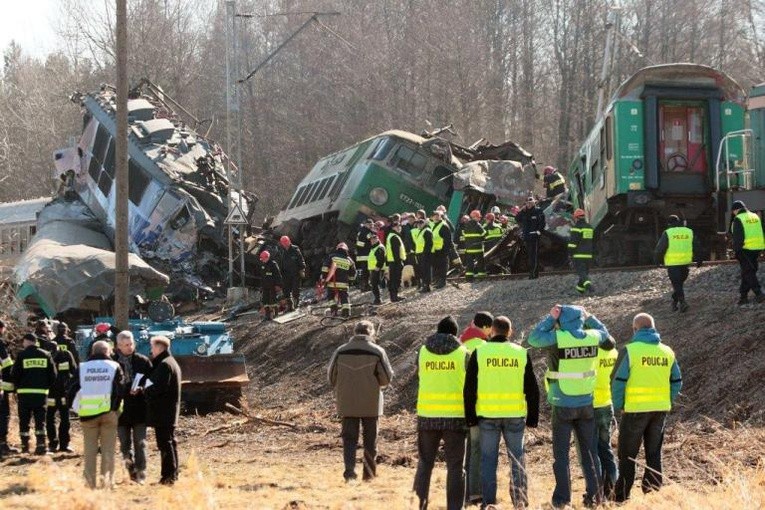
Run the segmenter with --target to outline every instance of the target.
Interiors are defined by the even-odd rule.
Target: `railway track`
[[[473,279],[469,280],[462,276],[456,276],[447,278],[447,282],[454,284],[471,281],[487,281],[510,280],[520,280],[529,278],[529,273],[515,273],[513,274],[500,274],[488,275],[479,279]],[[616,272],[637,272],[661,268],[665,266],[647,265],[641,266],[600,267],[591,267],[589,272],[592,274]],[[577,274],[572,268],[568,270],[557,270],[541,272],[539,277],[571,275]],[[705,261],[703,265],[708,266],[729,265],[738,264],[737,260],[717,260],[715,261]]]

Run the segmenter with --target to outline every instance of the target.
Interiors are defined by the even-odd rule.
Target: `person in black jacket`
[[[14,392],[15,388],[12,378],[12,373],[13,361],[7,349],[7,346],[3,338],[5,336],[6,328],[4,321],[0,320],[0,458],[8,454],[18,453],[18,449],[8,445],[7,440],[10,417],[10,395]]]
[[[147,425],[155,428],[156,439],[161,458],[161,473],[160,484],[171,485],[178,479],[178,456],[175,432],[180,412],[181,381],[182,377],[179,365],[170,353],[170,340],[163,336],[156,336],[151,338],[151,346],[153,369],[144,390],[147,403]]]
[[[433,239],[433,252],[431,256],[432,268],[432,275],[434,282],[434,286],[436,289],[445,287],[447,274],[449,265],[449,257],[454,249],[452,234],[452,230],[445,216],[438,208],[431,216],[432,222],[431,226]]]
[[[35,336],[37,337],[38,347],[52,354],[57,350],[57,344],[52,339],[52,335],[50,327],[47,320],[40,320],[36,322],[35,331]]]
[[[374,234],[370,239],[372,247],[368,255],[367,265],[371,288],[374,298],[373,305],[381,305],[380,286],[381,274],[386,263],[386,256],[385,247],[381,245],[378,237]]]
[[[69,416],[70,402],[68,398],[68,392],[75,379],[78,377],[77,372],[78,366],[72,353],[65,349],[59,348],[51,355],[58,374],[56,380],[49,392],[47,401],[46,424],[49,448],[51,452],[59,451],[73,453],[73,450],[69,447],[70,437],[70,423]],[[57,431],[56,424],[56,413],[59,413],[59,426]]]
[[[573,217],[576,222],[574,226],[570,229],[570,236],[567,246],[573,267],[578,276],[578,281],[575,289],[581,294],[594,291],[589,275],[590,264],[593,258],[594,244],[594,231],[592,227],[586,220],[586,212],[582,209],[578,208],[573,212]]]
[[[306,264],[303,256],[298,246],[292,243],[288,236],[282,236],[279,241],[282,249],[282,254],[280,267],[283,279],[283,292],[284,296],[289,298],[288,306],[290,311],[298,308],[300,303],[300,288],[302,279],[306,277]]]
[[[125,385],[123,411],[119,418],[117,431],[120,444],[120,450],[131,480],[141,484],[145,482],[146,460],[146,402],[145,395],[137,390],[132,390],[133,383],[138,377],[141,381],[141,376],[148,377],[152,370],[152,364],[149,358],[135,351],[135,341],[132,333],[128,330],[120,332],[117,336],[117,349],[115,353],[115,359],[120,365],[125,375]]]
[[[754,293],[754,298],[757,303],[765,302],[765,295],[762,291],[757,275],[758,269],[758,259],[765,246],[762,220],[757,214],[748,210],[744,202],[736,200],[731,206],[732,218],[730,228],[732,240],[732,247],[735,257],[739,262],[741,271],[740,298],[737,304],[744,305],[748,303],[748,295],[750,291]]]
[[[391,302],[400,302],[406,298],[399,297],[398,294],[402,281],[402,272],[404,264],[406,260],[406,248],[401,236],[402,228],[400,224],[394,223],[387,237],[386,246],[387,263],[389,268],[389,284],[388,286]]]
[[[278,265],[272,258],[269,251],[264,250],[260,252],[259,259],[260,260],[259,273],[261,281],[261,301],[264,311],[265,319],[270,320],[278,313],[277,295],[282,285],[282,274]]]
[[[420,279],[420,293],[426,293],[431,292],[432,270],[432,262],[431,257],[433,250],[433,232],[426,218],[422,218],[417,220],[416,226],[418,230],[417,234],[413,240],[415,245],[414,251]]]
[[[59,322],[56,328],[57,336],[52,340],[56,343],[59,350],[68,350],[73,355],[75,362],[79,365],[80,361],[79,354],[75,343],[71,336],[71,332],[68,326],[65,322]]]
[[[356,235],[355,254],[356,252],[355,263],[359,273],[360,280],[359,285],[361,292],[365,292],[369,289],[367,269],[368,255],[371,249],[371,238],[377,234],[373,231],[374,225],[374,220],[369,218],[361,225]]]
[[[539,240],[546,227],[545,216],[541,208],[537,207],[536,198],[529,196],[524,208],[518,213],[517,218],[518,222],[522,225],[523,238],[527,252],[529,265],[530,279],[534,279],[538,278],[538,256]]]
[[[54,363],[49,352],[36,346],[38,339],[32,334],[25,334],[23,338],[23,349],[19,354],[13,366],[12,373],[12,379],[17,392],[20,434],[22,446],[22,452],[27,453],[29,449],[30,435],[30,424],[33,417],[35,424],[36,449],[34,454],[43,455],[48,454],[45,435],[46,395],[55,382],[57,374]]]

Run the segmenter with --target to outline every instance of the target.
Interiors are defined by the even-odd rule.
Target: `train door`
[[[693,194],[704,193],[706,186],[706,175],[710,167],[709,156],[711,152],[706,141],[706,109],[703,103],[695,102],[659,102],[659,151],[658,158],[661,175],[660,187],[663,192],[683,194]]]

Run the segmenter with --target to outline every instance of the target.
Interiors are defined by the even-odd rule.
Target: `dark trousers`
[[[422,287],[429,289],[432,281],[432,258],[430,253],[422,253],[417,255],[416,254],[417,259],[418,273],[420,281]]]
[[[372,293],[374,297],[375,301],[380,301],[380,292],[381,270],[373,270],[369,272],[370,276],[369,277],[369,281],[371,288]]]
[[[468,248],[465,255],[465,268],[466,270],[465,275],[468,279],[474,276],[485,276],[486,274],[484,255],[483,251],[477,252],[470,252]]]
[[[581,293],[583,293],[591,288],[591,282],[589,278],[589,272],[591,259],[573,258],[573,267],[578,277],[578,281],[575,289]]]
[[[345,464],[344,478],[347,480],[356,478],[355,470],[356,458],[356,453],[359,436],[359,430],[360,424],[363,428],[363,480],[370,480],[376,476],[376,447],[378,427],[377,429],[378,417],[346,417],[342,419],[342,431],[344,466]]]
[[[570,462],[570,446],[572,431],[575,435],[580,448],[582,469],[585,480],[586,492],[585,499],[587,503],[595,503],[601,500],[601,486],[600,473],[601,469],[596,446],[596,423],[593,406],[571,408],[552,406],[552,442],[554,459],[553,468],[556,484],[552,498],[552,506],[563,506],[571,503]]]
[[[368,285],[369,277],[369,272],[367,266],[367,261],[365,260],[361,262],[357,262],[357,266],[359,266],[358,272],[359,284],[361,290],[365,291],[369,290],[369,283]]]
[[[443,287],[446,283],[446,277],[448,270],[448,253],[446,249],[442,249],[433,253],[431,256],[432,264],[432,276],[436,287]]]
[[[292,308],[296,308],[299,304],[300,300],[300,286],[301,280],[299,274],[295,273],[296,274],[285,274],[283,280],[283,295],[291,298]]]
[[[603,480],[604,493],[608,496],[613,492],[614,485],[618,476],[618,471],[615,456],[611,446],[612,424],[614,415],[612,406],[610,405],[604,407],[596,408],[594,410],[597,427],[597,447],[598,455],[601,465],[601,476]]]
[[[275,307],[277,303],[277,294],[275,289],[275,285],[271,284],[264,284],[261,288],[261,301],[263,306],[267,309],[271,307]]]
[[[681,266],[668,266],[667,269],[668,275],[673,288],[672,299],[675,303],[685,300],[684,288],[684,284],[689,274],[689,268],[686,264]]]
[[[330,288],[329,291],[330,300],[332,300],[331,308],[336,311],[338,308],[342,308],[343,313],[349,314],[351,307],[348,294],[348,290],[347,287],[342,289],[336,288]]]
[[[65,404],[61,404],[61,398],[57,398],[54,405],[48,405],[46,412],[46,425],[48,440],[51,450],[59,447],[64,449],[69,446],[70,438],[70,428],[69,407]],[[56,427],[56,414],[58,414],[60,419],[58,429]]]
[[[466,432],[438,430],[419,430],[417,439],[419,458],[414,483],[414,490],[419,498],[420,504],[419,508],[423,510],[428,507],[428,500],[431,477],[440,443],[443,439],[447,473],[446,492],[447,510],[459,510],[463,508],[465,489],[465,478],[464,465]]]
[[[178,468],[179,464],[178,460],[177,443],[175,437],[175,426],[168,426],[166,427],[155,427],[155,433],[157,446],[160,452],[161,462],[161,475],[160,482],[167,483],[172,483],[178,479]]]
[[[756,295],[762,294],[761,288],[757,277],[759,250],[742,250],[736,253],[736,257],[740,263],[741,273],[741,278],[740,293],[742,297],[747,297],[750,290]]]
[[[400,288],[402,278],[403,262],[389,262],[389,279],[388,288],[391,300],[394,300],[398,298],[398,292]]]
[[[7,439],[9,426],[10,416],[10,404],[9,406],[10,393],[4,392],[2,397],[0,397],[0,444],[7,443]]]
[[[19,404],[18,409],[20,436],[22,444],[28,445],[30,438],[30,427],[32,419],[34,417],[35,431],[35,435],[38,446],[45,446],[45,426],[46,410],[45,406],[29,407],[23,406]]]
[[[529,234],[525,236],[525,244],[527,252],[530,278],[534,279],[538,277],[539,268],[538,267],[538,254],[539,236],[535,234]]]
[[[642,442],[645,449],[645,458],[647,467],[644,471],[642,482],[642,489],[644,493],[660,489],[662,481],[661,451],[663,440],[666,412],[646,412],[642,413],[623,413],[619,429],[619,435],[617,452],[619,463],[619,475],[615,489],[615,496],[617,501],[625,501],[629,498],[636,472],[634,459],[636,459]]]

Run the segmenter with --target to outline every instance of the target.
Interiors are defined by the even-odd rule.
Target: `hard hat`
[[[481,218],[481,212],[478,210],[474,210],[470,212],[470,218],[476,220],[480,220]]]
[[[266,251],[268,250],[264,250],[260,252],[259,258],[261,262],[267,262],[270,258],[270,252]]]
[[[555,172],[555,168],[552,166],[546,166],[543,171],[544,175],[549,175]]]
[[[291,245],[291,241],[289,237],[285,235],[286,236],[282,236],[279,241],[280,245],[285,248],[289,247]]]
[[[464,223],[466,222],[470,219],[468,215],[463,215],[460,219],[461,222]]]
[[[446,207],[444,205],[440,205],[438,206],[437,206],[436,210],[442,212],[446,212]]]
[[[384,228],[385,225],[383,221],[379,221],[375,222],[375,227],[379,229],[382,228]]]
[[[485,215],[485,219],[487,222],[491,222],[495,220],[495,214],[494,214],[491,212],[490,212]]]
[[[500,208],[496,205],[492,207],[490,212],[496,215],[500,214],[501,212]]]
[[[111,328],[110,324],[106,323],[98,323],[100,324],[96,324],[94,330],[97,335],[104,334],[109,332]]]
[[[348,251],[348,247],[346,243],[344,242],[342,242],[338,244],[336,248],[337,250],[341,250]]]
[[[511,214],[516,215],[520,212],[520,207],[518,206],[512,206],[510,210]]]
[[[583,209],[579,208],[578,208],[574,211],[573,216],[575,218],[581,218],[585,217],[585,212]]]
[[[508,223],[509,219],[506,215],[501,215],[500,218],[500,222],[501,224],[505,224]]]

